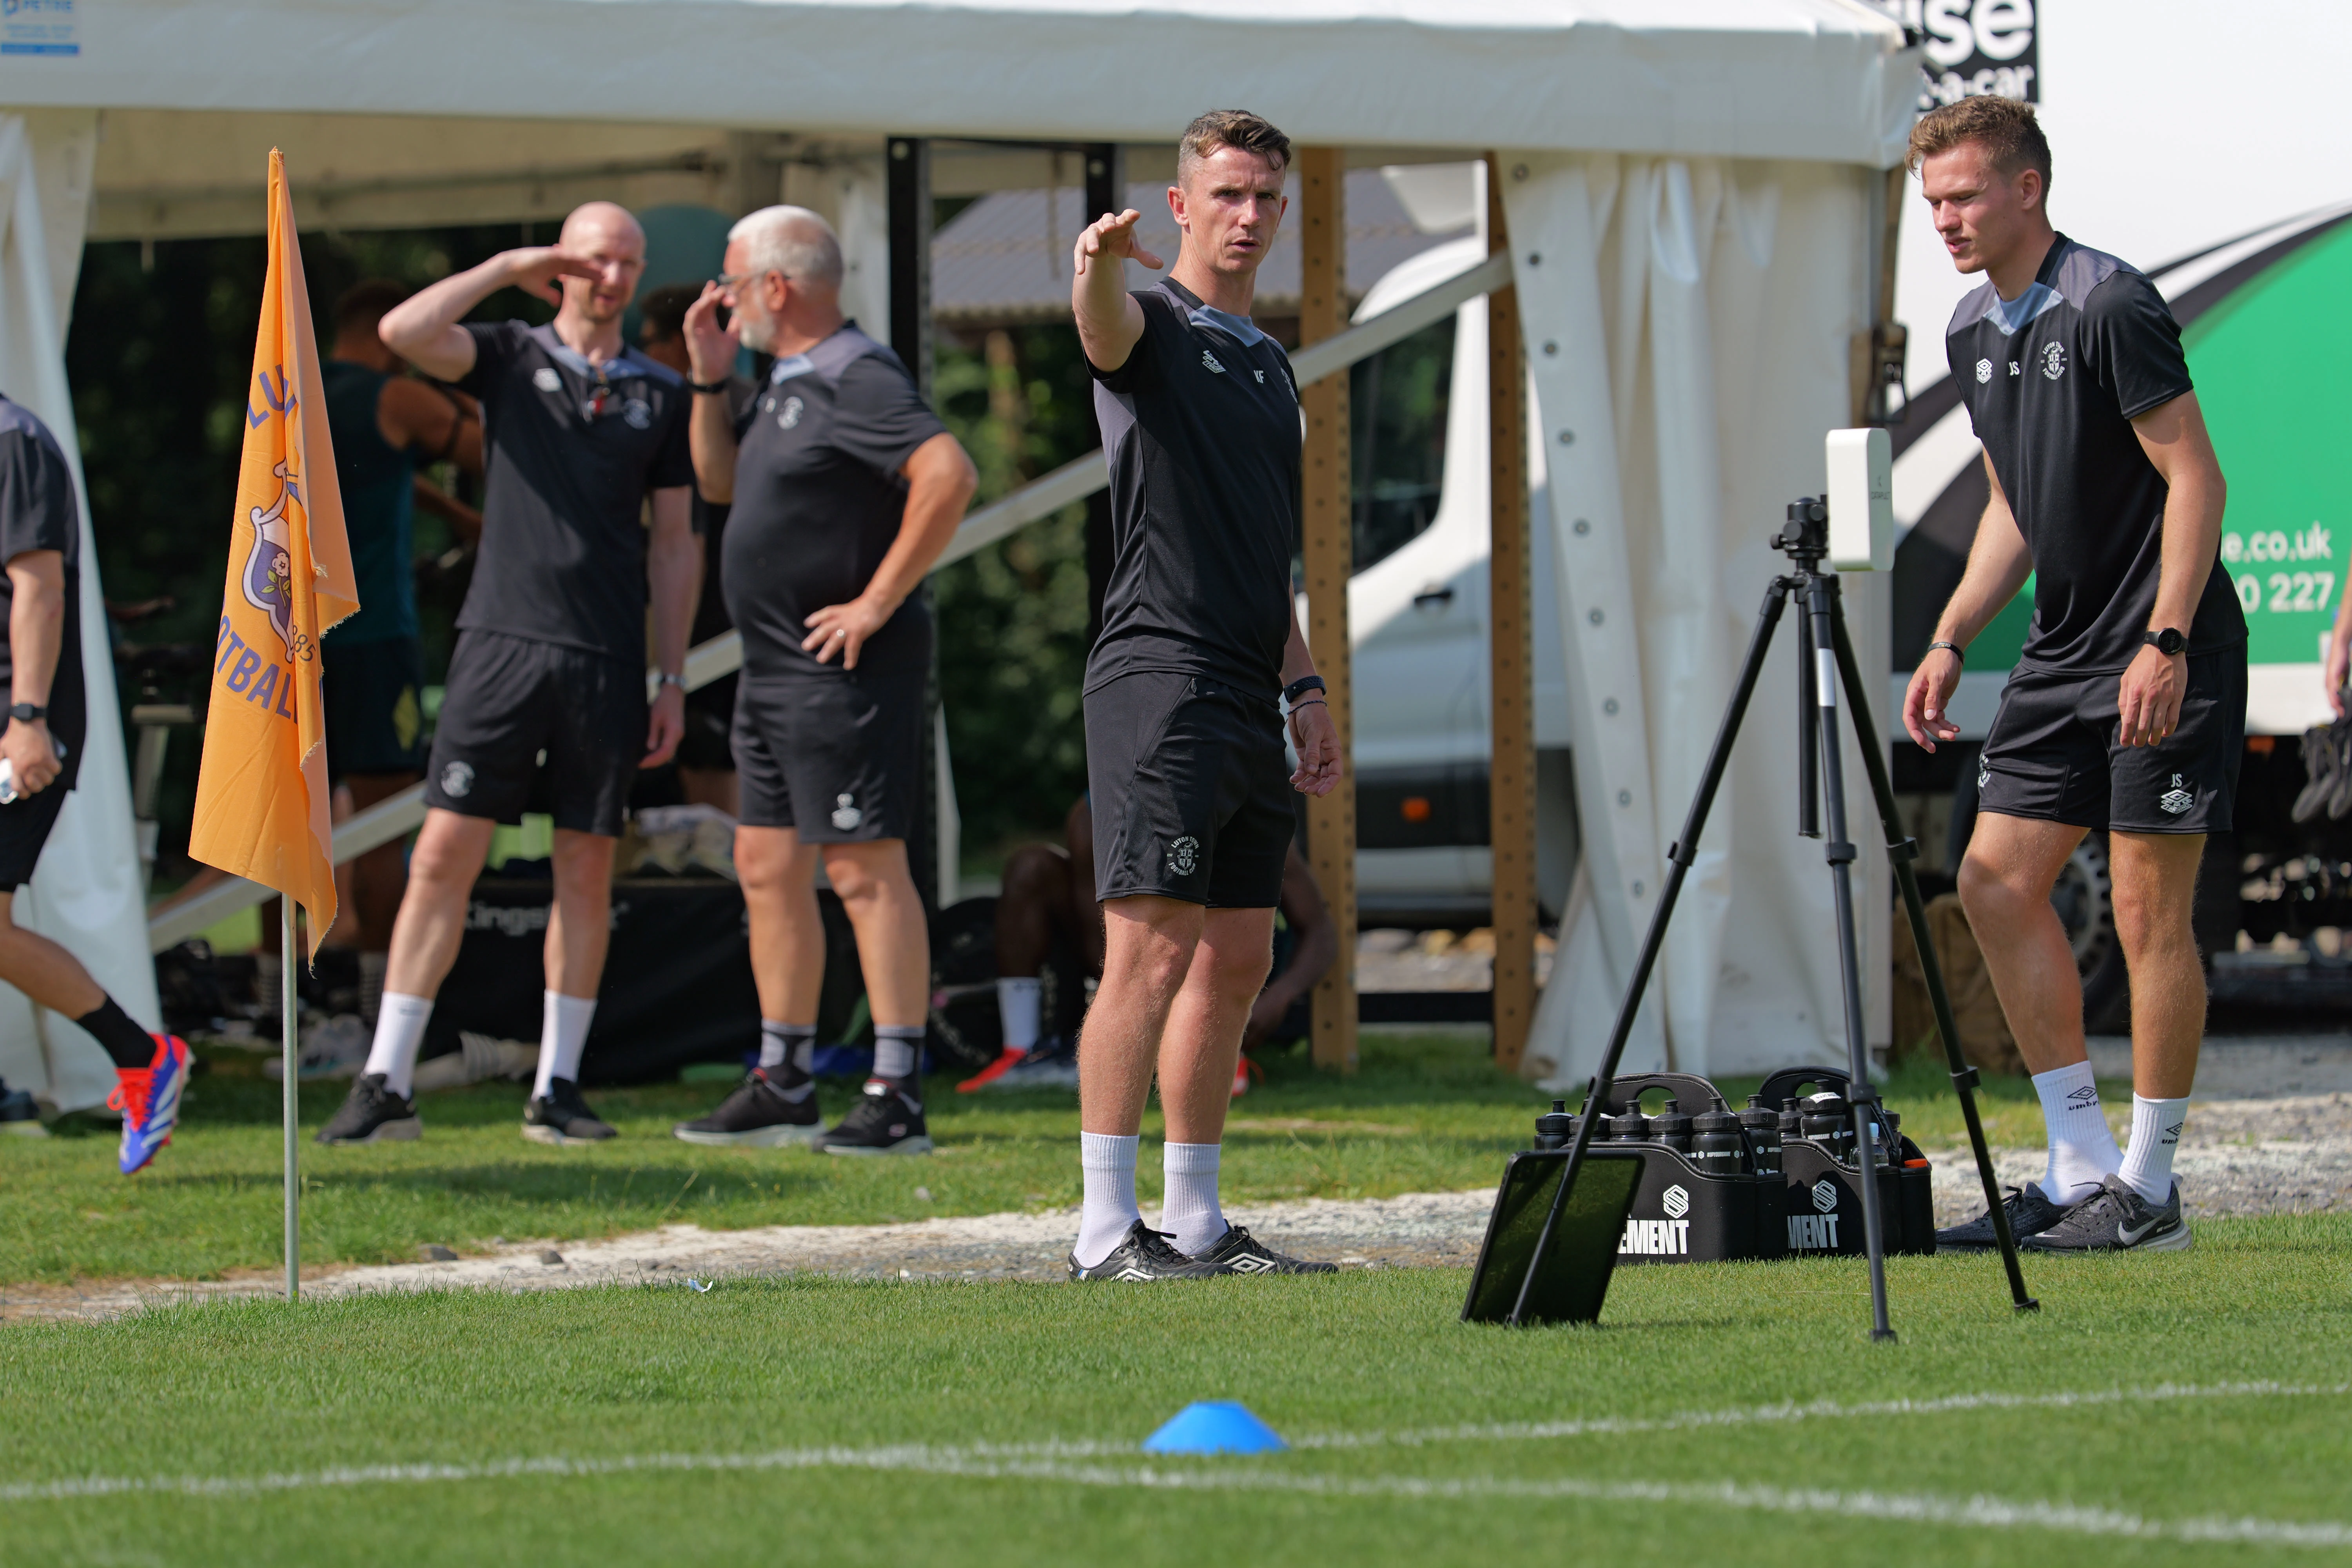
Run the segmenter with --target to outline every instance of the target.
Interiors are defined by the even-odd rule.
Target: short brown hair
[[[362,328],[373,330],[386,313],[410,297],[410,289],[398,282],[384,279],[363,279],[345,290],[335,301],[332,312],[333,327],[339,335]]]
[[[2029,166],[2041,174],[2045,194],[2051,183],[2051,151],[2033,106],[2019,100],[1993,95],[1968,97],[1928,111],[1916,123],[1909,139],[1906,168],[1915,174],[1926,160],[1971,142],[1984,147],[1996,172],[2012,176]]]
[[[647,293],[639,303],[642,324],[642,341],[648,345],[656,344],[681,336],[686,314],[700,297],[701,289],[691,284],[665,285]]]
[[[1267,159],[1279,169],[1286,170],[1294,154],[1290,140],[1269,121],[1247,110],[1216,110],[1203,113],[1187,126],[1179,142],[1178,173],[1180,183],[1191,167],[1222,148],[1230,147]]]

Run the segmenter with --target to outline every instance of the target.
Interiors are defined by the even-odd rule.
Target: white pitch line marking
[[[1992,1529],[2034,1529],[2110,1537],[2329,1547],[2352,1546],[2352,1522],[2213,1517],[2168,1520],[2052,1500],[1780,1488],[1735,1482],[1672,1483],[1559,1478],[1528,1479],[1319,1476],[1272,1470],[1079,1463],[1133,1453],[1125,1444],[1051,1442],[1024,1445],[827,1447],[745,1454],[661,1454],[599,1458],[518,1458],[471,1465],[379,1465],[246,1477],[77,1478],[0,1485],[0,1501],[64,1500],[135,1493],[239,1497],[331,1487],[639,1473],[845,1468],[1154,1489],[1252,1490],[1436,1500],[1485,1498],[1666,1502],[1792,1514],[1822,1514]],[[1551,1439],[1787,1421],[1960,1413],[1986,1409],[2068,1408],[2212,1398],[2344,1396],[2352,1385],[2248,1383],[2023,1395],[1992,1392],[1920,1400],[1747,1407],[1645,1419],[1602,1419],[1413,1429],[1390,1433],[1307,1435],[1292,1441],[1300,1449]]]

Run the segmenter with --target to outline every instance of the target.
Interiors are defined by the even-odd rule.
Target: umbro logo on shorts
[[[1204,349],[1202,355],[1202,362],[1206,368],[1213,373],[1220,374],[1225,374],[1225,368],[1210,351]]]
[[[2183,776],[2176,772],[2171,778],[2171,788],[2160,797],[2158,804],[2167,813],[2177,816],[2187,812],[2194,804],[2194,795],[2183,787]]]
[[[1190,836],[1183,836],[1170,843],[1167,853],[1167,864],[1171,874],[1181,877],[1192,875],[1198,865],[1199,845],[1197,839]]]
[[[460,762],[451,762],[445,765],[439,782],[444,794],[453,798],[462,798],[469,793],[475,777],[474,771],[469,764]]]

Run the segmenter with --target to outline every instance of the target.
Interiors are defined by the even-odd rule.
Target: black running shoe
[[[390,1091],[386,1074],[364,1074],[354,1080],[344,1102],[315,1136],[315,1142],[326,1145],[352,1145],[387,1141],[415,1141],[421,1137],[421,1124],[414,1100]]]
[[[763,1069],[754,1069],[715,1111],[700,1119],[676,1124],[673,1136],[687,1142],[707,1145],[761,1147],[816,1144],[824,1137],[813,1081],[797,1100],[788,1099]]]
[[[2068,1210],[2063,1220],[2024,1243],[2034,1249],[2059,1251],[2129,1250],[2189,1250],[2193,1238],[2183,1216],[2178,1183],[2173,1184],[2163,1206],[2150,1205],[2117,1175],[2109,1175],[2098,1192]]]
[[[933,1148],[920,1104],[879,1079],[867,1079],[858,1104],[835,1126],[822,1136],[821,1146],[828,1154],[860,1156],[929,1153]]]
[[[1337,1273],[1336,1263],[1304,1260],[1283,1253],[1254,1239],[1244,1226],[1230,1226],[1225,1234],[1204,1252],[1192,1257],[1193,1261],[1218,1274],[1245,1275]]]
[[[1066,1261],[1071,1281],[1119,1281],[1148,1282],[1167,1279],[1203,1279],[1213,1277],[1219,1271],[1214,1266],[1187,1257],[1176,1249],[1162,1233],[1153,1231],[1138,1219],[1123,1239],[1100,1263],[1090,1267],[1080,1264],[1074,1251]]]
[[[2020,1241],[2046,1230],[2064,1217],[2071,1205],[2062,1205],[2050,1199],[2037,1181],[2022,1187],[2008,1187],[2001,1205],[2007,1212],[2013,1238]],[[1973,1251],[1997,1248],[1998,1239],[1990,1210],[1969,1222],[1935,1233],[1937,1251]]]
[[[583,1099],[574,1079],[551,1079],[548,1095],[532,1098],[526,1106],[522,1132],[527,1139],[553,1145],[586,1144],[617,1137],[616,1130],[597,1118]]]
[[[44,1135],[47,1131],[39,1120],[37,1105],[32,1094],[26,1090],[9,1089],[4,1080],[0,1080],[0,1132],[11,1132],[35,1136]]]

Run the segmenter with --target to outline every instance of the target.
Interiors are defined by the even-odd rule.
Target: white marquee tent
[[[260,0],[226,7],[153,0],[78,0],[69,10],[22,7],[0,21],[0,378],[73,444],[60,352],[84,238],[153,239],[259,229],[264,153],[283,146],[303,223],[355,228],[546,218],[591,194],[743,209],[784,196],[835,215],[860,266],[851,305],[883,321],[883,137],[941,137],[934,180],[940,193],[1043,185],[1045,153],[1001,142],[1126,142],[1144,179],[1181,124],[1212,103],[1255,107],[1304,144],[1342,146],[1359,165],[1500,155],[1535,403],[1530,419],[1559,591],[1586,864],[1529,1058],[1580,1072],[1594,1060],[1764,584],[1778,562],[1762,545],[1786,499],[1821,488],[1820,433],[1852,419],[1850,345],[1880,311],[1885,168],[1898,161],[1916,77],[1896,28],[1858,0],[948,0],[920,5],[859,0]],[[1627,1061],[1722,1072],[1837,1051],[1838,994],[1820,847],[1793,838],[1793,675],[1780,658],[1683,905],[1650,1025]],[[76,799],[33,884],[32,920],[75,949],[149,1023],[156,1018],[119,734],[97,725]],[[17,1004],[0,1010],[0,1073],[68,1109],[100,1099],[109,1079],[94,1043]],[[1885,668],[1885,594],[1864,583],[1853,595],[1864,668]],[[94,708],[110,687],[96,571],[84,572]],[[1868,976],[1885,973],[1885,900],[1872,896]],[[1859,885],[1885,888],[1884,856],[1869,854]]]

